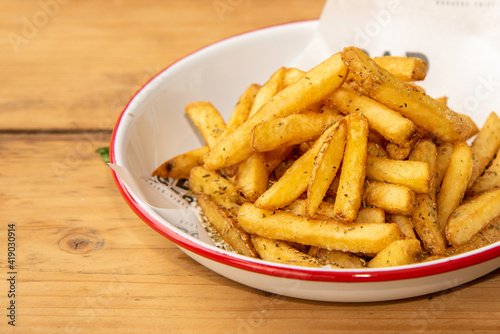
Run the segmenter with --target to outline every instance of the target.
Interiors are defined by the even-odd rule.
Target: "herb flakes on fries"
[[[467,115],[457,113],[446,105],[447,98],[432,98],[414,83],[426,79],[428,65],[420,59],[404,57],[370,57],[358,48],[349,46],[307,72],[294,68],[282,67],[273,72],[265,84],[250,83],[239,98],[227,124],[211,103],[197,100],[185,108],[205,143],[203,147],[170,158],[152,173],[158,177],[187,178],[202,210],[206,223],[212,225],[235,252],[273,262],[298,266],[338,268],[374,268],[405,265],[450,256],[488,245],[500,240],[500,161],[500,119],[493,111],[481,130]]]

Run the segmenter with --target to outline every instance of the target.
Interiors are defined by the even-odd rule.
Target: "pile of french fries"
[[[188,179],[206,220],[235,252],[273,262],[312,267],[329,266],[333,268],[372,268],[404,265],[446,257],[479,248],[500,240],[500,118],[492,111],[481,130],[468,116],[452,111],[446,104],[446,97],[433,98],[415,83],[425,79],[428,64],[416,58],[386,56],[373,59],[357,47],[347,47],[307,72],[294,68],[280,68],[262,85],[252,84],[243,92],[227,122],[210,102],[198,101],[186,105],[186,112],[207,145],[169,159],[153,172],[153,176]]]

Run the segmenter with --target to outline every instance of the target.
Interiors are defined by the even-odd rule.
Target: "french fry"
[[[435,100],[441,103],[446,105],[448,101],[448,97],[446,96],[441,96],[443,97],[435,98]]]
[[[386,215],[384,210],[380,208],[372,207],[363,207],[359,209],[357,218],[355,222],[357,223],[366,224],[382,224],[386,222]]]
[[[335,108],[327,104],[323,104],[320,110],[319,109],[319,113],[324,114],[330,114],[344,116],[344,115],[342,112]]]
[[[368,154],[367,159],[366,176],[371,179],[376,181],[392,183],[403,185],[408,187],[417,193],[428,193],[430,190],[431,172],[428,164],[421,161],[399,160],[380,158]]]
[[[223,240],[235,251],[243,255],[254,257],[259,257],[253,246],[250,235],[243,230],[238,224],[235,218],[231,217],[227,212],[216,204],[210,197],[210,196],[204,193],[199,193],[195,195],[206,219],[217,231]]]
[[[420,259],[422,252],[419,239],[405,239],[403,240],[397,240],[388,245],[388,246],[367,263],[367,267],[371,268],[390,267],[412,264],[418,262]]]
[[[377,143],[370,141],[368,141],[367,148],[367,150],[368,154],[374,156],[384,158],[388,158],[388,154],[386,150],[380,145]]]
[[[321,101],[310,105],[305,108],[300,112],[301,114],[314,113],[323,113],[321,112],[324,106],[324,105],[323,101]],[[328,113],[331,114],[337,114],[338,116],[338,113],[336,113],[332,110],[329,110]]]
[[[387,221],[393,223],[395,223],[406,237],[406,238],[415,239],[417,238],[413,226],[409,217],[410,216],[402,215],[396,215],[390,214],[392,215],[387,215]]]
[[[361,50],[355,47],[346,47],[343,52],[343,59],[349,66],[349,72],[353,74],[357,82],[363,88],[363,93],[392,109],[397,111],[417,125],[432,133],[439,138],[451,142],[464,141],[476,134],[478,130],[476,125],[469,117],[455,112],[445,105],[435,100],[428,95],[423,93],[416,88],[408,85],[404,82],[379,66],[372,60]]]
[[[304,76],[305,72],[297,68],[291,67],[286,69],[287,70],[283,79],[284,85],[285,87],[293,84],[298,81],[298,80]]]
[[[440,188],[442,181],[447,170],[451,155],[453,151],[454,144],[447,142],[442,142],[437,145],[437,152],[436,169],[435,180],[436,192]]]
[[[342,84],[347,72],[347,67],[343,61],[339,52],[309,71],[300,79],[295,83],[287,87],[274,96],[274,98],[266,103],[251,117],[234,131],[223,138],[216,146],[212,148],[204,158],[204,164],[207,169],[213,170],[217,170],[234,165],[244,160],[252,153],[252,149],[250,145],[251,137],[251,130],[259,123],[263,121],[278,117],[283,117],[298,113],[306,107],[323,100]],[[302,99],[296,99],[298,95]]]
[[[260,258],[267,261],[285,264],[290,264],[309,267],[319,267],[320,263],[317,259],[302,252],[282,241],[269,239],[261,236],[253,235],[251,239],[253,245],[259,255]]]
[[[482,229],[476,234],[471,237],[470,241],[467,242],[457,247],[451,246],[446,249],[445,256],[450,256],[459,254],[474,250],[489,245],[498,241],[500,241],[500,216],[495,218],[491,221]]]
[[[269,101],[272,97],[282,90],[285,86],[284,82],[284,78],[288,70],[284,67],[281,67],[273,73],[267,82],[263,84],[257,93],[253,104],[250,110],[250,117],[264,104]]]
[[[383,147],[385,147],[387,143],[387,142],[384,137],[377,132],[372,128],[371,128],[368,133],[368,140],[369,142],[373,142]]]
[[[261,86],[257,84],[252,84],[247,88],[239,98],[235,107],[234,108],[226,125],[224,132],[220,137],[223,137],[234,131],[238,127],[247,120],[250,114],[250,111],[254,103],[256,95],[259,91]],[[221,169],[221,173],[227,177],[231,178],[236,176],[238,169],[238,165],[234,165]]]
[[[375,63],[386,70],[390,72],[395,76],[404,81],[410,82],[415,81],[420,81],[425,79],[427,72],[427,63],[423,60],[418,58],[412,57],[382,56],[384,57],[374,57],[373,59]]]
[[[189,182],[191,190],[195,193],[206,193],[218,205],[234,214],[238,212],[240,206],[244,201],[235,185],[215,172],[208,170],[201,166],[193,167],[190,174]]]
[[[327,198],[330,198],[330,200],[333,204],[337,195],[338,189],[339,188],[340,176],[338,172],[337,174],[330,185],[328,190],[327,193]]]
[[[251,203],[246,203],[241,206],[238,216],[239,225],[249,233],[269,238],[310,245],[328,249],[357,253],[376,254],[386,247],[391,241],[402,239],[403,235],[396,224],[361,224],[316,220],[298,216],[281,210],[271,210],[259,208]]]
[[[440,225],[438,219],[437,214],[435,178],[434,178],[437,162],[437,149],[434,143],[429,140],[421,140],[415,147],[410,155],[410,159],[414,161],[422,161],[428,164],[431,171],[430,191],[426,194],[416,194],[415,199],[415,206],[411,216],[412,224],[416,233],[421,240],[424,248],[432,254],[437,255],[443,254],[446,247],[446,241],[443,230]]]
[[[260,89],[260,85],[256,84],[251,84],[243,93],[239,98],[236,105],[233,110],[227,122],[225,130],[222,136],[224,136],[234,131],[236,128],[247,120],[250,114],[250,110],[254,103],[256,95]]]
[[[203,159],[204,155],[208,153],[209,149],[208,146],[203,146],[203,147],[192,150],[182,154],[180,154],[166,161],[155,169],[152,174],[152,176],[158,176],[164,178],[170,177],[177,179],[188,179],[192,168],[203,165]]]
[[[359,113],[363,114],[368,120],[371,128],[376,131],[389,141],[399,145],[406,145],[416,134],[416,127],[411,121],[405,118],[399,113],[374,100],[369,97],[360,94],[354,90],[341,87],[333,92],[327,100],[327,103],[346,114]]]
[[[266,161],[261,153],[255,152],[245,160],[239,164],[235,181],[236,185],[246,199],[248,201],[253,202],[267,190],[268,186],[268,170]]]
[[[329,250],[314,246],[308,250],[308,255],[318,258],[320,262],[330,264],[342,268],[349,268],[351,269],[364,268],[366,263],[363,259],[351,253],[333,250]]]
[[[442,230],[444,230],[450,215],[461,203],[468,185],[473,169],[473,153],[471,147],[465,142],[459,142],[454,145],[453,153],[452,151],[447,171],[444,176],[437,198],[437,204],[438,220]]]
[[[299,243],[287,242],[287,244],[296,249],[302,252],[307,254],[311,246],[307,245],[304,245]]]
[[[367,207],[363,207],[358,211],[358,215],[355,223],[364,224],[368,224],[372,223],[377,224],[381,224],[385,223],[385,211],[379,208]],[[320,205],[316,213],[312,218],[319,220],[334,220],[339,221],[335,218],[334,211],[334,204],[327,202],[323,201]],[[299,199],[286,206],[283,210],[294,214],[299,216],[306,217],[306,200]]]
[[[330,132],[320,148],[318,153],[315,158],[307,191],[306,208],[306,216],[311,217],[315,214],[322,202],[333,179],[338,171],[342,160],[346,138],[347,125],[345,119],[338,122],[335,130]]]
[[[328,137],[330,133],[336,130],[337,127],[335,123],[317,139],[312,147],[293,163],[291,167],[287,169],[283,176],[275,183],[255,201],[255,204],[260,207],[267,208],[281,208],[291,203],[304,193],[308,187],[310,178],[314,163],[314,160],[320,149],[323,144]]]
[[[217,109],[209,102],[200,101],[190,103],[186,106],[185,111],[199,131],[209,148],[211,148],[218,142],[225,130],[226,125],[224,120]]]
[[[450,215],[446,228],[446,236],[451,245],[457,247],[466,243],[477,233],[496,217],[500,216],[500,189],[495,189],[483,193],[474,198],[463,203]]]
[[[271,151],[263,152],[261,153],[264,158],[268,172],[268,174],[271,174],[286,158],[288,156],[292,153],[294,147],[292,146],[286,146],[288,147],[284,147]]]
[[[385,147],[388,157],[388,158],[396,160],[403,160],[407,159],[413,148],[413,145],[411,144],[405,147],[404,146],[400,146],[394,143],[388,142]]]
[[[410,215],[413,211],[413,207],[415,200],[415,193],[408,187],[402,185],[373,181],[366,181],[366,184],[364,194],[364,201],[366,205],[382,208],[386,213],[395,214]]]
[[[296,114],[281,118],[277,118],[257,124],[252,131],[251,144],[252,148],[258,152],[265,152],[275,150],[285,146],[290,146],[317,139],[324,131],[327,127],[342,119],[344,116],[324,113],[308,113],[306,114]]]
[[[496,156],[492,162],[487,168],[483,174],[478,178],[471,188],[466,194],[470,197],[477,196],[477,195],[489,190],[500,187],[500,155],[497,151]]]
[[[471,145],[473,157],[473,166],[468,185],[469,190],[474,184],[476,180],[484,171],[500,147],[500,119],[495,112],[491,112],[484,125],[481,129]]]
[[[335,202],[335,214],[337,218],[350,222],[355,221],[362,201],[362,197],[366,172],[367,145],[368,127],[368,121],[363,115],[357,114],[351,114],[346,117],[347,123],[347,136],[343,160],[343,165],[340,176],[339,185]]]

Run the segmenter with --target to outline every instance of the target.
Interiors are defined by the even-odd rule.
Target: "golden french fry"
[[[171,177],[177,179],[185,179],[189,178],[190,172],[193,167],[202,165],[204,155],[208,153],[209,149],[208,146],[203,146],[203,147],[189,151],[185,153],[176,156],[166,161],[161,165],[159,166],[153,171],[152,176],[159,176],[163,178]]]
[[[320,110],[319,109],[319,113],[324,114],[330,114],[344,116],[344,115],[342,112],[335,108],[327,104],[323,104]]]
[[[460,246],[468,242],[473,236],[490,223],[489,222],[500,215],[500,189],[495,189],[483,193],[472,199],[465,202],[455,209],[455,210],[450,216],[446,228],[446,236],[449,242],[455,247]]]
[[[277,118],[257,124],[252,131],[251,144],[252,148],[258,152],[263,152],[275,150],[285,146],[290,146],[317,139],[324,131],[327,127],[344,118],[340,115],[321,113],[323,114],[311,113],[305,114],[296,114],[281,118]]]
[[[445,254],[446,256],[450,256],[459,254],[481,248],[490,244],[500,241],[500,216],[495,218],[491,221],[482,229],[478,233],[471,237],[470,241],[467,242],[457,247],[452,246],[447,248]]]
[[[434,99],[437,101],[441,103],[446,105],[448,101],[448,97],[444,96],[437,98]]]
[[[240,125],[246,121],[249,117],[251,108],[254,103],[256,95],[260,88],[260,85],[256,84],[251,84],[243,93],[239,98],[236,105],[233,110],[227,123],[223,136],[224,136],[232,132]]]
[[[367,267],[372,268],[389,267],[412,264],[418,262],[420,259],[422,251],[420,241],[416,239],[406,239],[402,240],[397,240],[388,245],[388,246],[367,263]]]
[[[208,170],[201,166],[193,167],[190,174],[189,182],[191,190],[195,193],[206,193],[218,205],[234,214],[239,211],[239,205],[243,203],[244,201],[235,185],[225,178],[213,171]]]
[[[288,146],[286,147],[282,147],[282,148],[271,151],[263,152],[261,153],[264,158],[268,172],[268,174],[271,174],[293,151],[293,146]]]
[[[400,146],[394,143],[388,142],[385,147],[388,157],[388,158],[396,160],[403,160],[407,159],[413,148],[413,143],[405,147]]]
[[[235,181],[236,185],[243,195],[248,201],[253,202],[268,189],[268,173],[267,164],[262,154],[257,152],[255,152],[239,164]]]
[[[337,174],[330,185],[330,186],[327,192],[327,198],[330,198],[330,202],[332,202],[333,203],[337,195],[338,189],[339,188],[340,176],[338,172]]]
[[[357,114],[351,114],[346,117],[347,123],[347,136],[343,160],[343,165],[340,176],[339,185],[335,201],[335,214],[337,218],[350,222],[355,221],[362,201],[364,184],[366,173],[367,145],[368,129],[368,121],[363,115]]]
[[[473,157],[473,166],[468,185],[469,190],[474,184],[476,180],[484,171],[493,158],[495,154],[500,148],[500,119],[495,112],[491,112],[484,125],[481,129],[471,145]]]
[[[218,142],[225,130],[225,121],[216,108],[209,102],[199,101],[190,103],[186,106],[185,110],[189,117],[197,128],[209,148],[211,148]]]
[[[283,79],[284,85],[285,87],[293,84],[303,77],[306,72],[303,71],[297,68],[292,67],[288,68]]]
[[[443,179],[447,169],[451,155],[453,151],[454,144],[447,142],[442,142],[437,145],[437,152],[436,169],[435,180],[436,192],[440,187]]]
[[[309,219],[280,210],[271,210],[259,208],[251,203],[246,203],[241,206],[238,216],[238,221],[241,227],[249,233],[269,238],[304,244],[329,249],[357,253],[376,254],[393,241],[404,238],[396,224],[365,224],[347,223]]]
[[[323,100],[342,84],[347,72],[347,67],[341,58],[341,54],[337,53],[309,71],[300,79],[295,83],[287,87],[274,96],[275,97],[266,103],[251,117],[234,131],[223,138],[216,146],[211,149],[204,159],[204,164],[207,169],[215,170],[234,165],[244,160],[252,153],[252,149],[250,145],[251,137],[251,130],[260,122],[277,117],[284,117],[289,115],[298,113],[306,107],[319,102]],[[301,97],[299,100],[297,96]]]
[[[403,185],[408,187],[417,193],[428,193],[430,190],[431,172],[428,164],[421,161],[399,160],[381,158],[370,155],[368,155],[366,165],[366,176],[372,180]]]
[[[307,254],[311,246],[307,245],[305,245],[298,243],[291,242],[287,242],[287,244],[296,249],[302,252]]]
[[[287,169],[283,176],[276,182],[254,202],[258,207],[268,208],[281,208],[291,203],[306,191],[308,186],[315,158],[324,142],[331,132],[337,128],[337,124],[334,124],[317,139],[312,147],[293,163],[291,167]]]
[[[392,109],[397,111],[417,125],[432,133],[436,136],[446,141],[454,142],[466,140],[477,133],[478,129],[474,122],[467,116],[455,112],[445,105],[435,100],[426,94],[422,93],[419,89],[412,87],[379,66],[372,60],[361,49],[354,47],[346,47],[343,52],[343,59],[349,66],[349,72],[353,74],[357,82],[362,88],[364,93]]]
[[[415,81],[420,81],[425,79],[427,72],[427,64],[424,60],[414,57],[382,56],[384,57],[374,57],[373,59],[378,65],[391,73],[395,76],[404,81],[410,82]]]
[[[368,133],[368,140],[369,142],[373,142],[383,147],[385,147],[387,143],[387,142],[384,137],[377,132],[373,129],[370,129]]]
[[[496,156],[492,162],[485,171],[476,181],[471,188],[467,193],[468,196],[471,197],[475,196],[489,190],[500,187],[500,155],[497,151]]]
[[[450,215],[461,203],[471,176],[473,168],[473,153],[471,147],[465,142],[457,142],[454,146],[450,159],[448,167],[443,179],[440,190],[437,196],[437,204],[438,220],[442,230],[444,230]]]
[[[410,215],[413,211],[413,207],[415,200],[415,193],[408,187],[402,185],[373,181],[366,181],[366,184],[364,194],[364,201],[366,205],[382,208],[386,213],[395,214]]]
[[[346,138],[347,125],[345,120],[341,120],[336,125],[336,129],[330,133],[320,148],[318,153],[315,158],[307,191],[306,208],[306,216],[311,217],[315,214],[322,202],[333,179],[337,173],[343,156]]]
[[[368,140],[367,149],[368,154],[374,156],[384,158],[388,158],[388,154],[386,150],[379,144]]]
[[[249,116],[251,117],[260,107],[271,99],[275,95],[279,92],[285,87],[284,82],[284,78],[287,71],[286,67],[281,67],[273,73],[267,82],[263,84],[257,93],[253,104],[251,108]]]
[[[410,219],[409,216],[403,215],[396,215],[390,214],[392,215],[387,215],[387,221],[396,224],[407,238],[416,239],[417,237]]]
[[[320,262],[330,264],[342,268],[349,268],[351,269],[364,268],[366,263],[363,259],[351,253],[333,250],[329,250],[315,246],[313,246],[308,250],[308,255],[318,258]]]
[[[312,104],[303,109],[300,113],[302,114],[313,113],[323,113],[321,112],[324,106],[324,102],[322,101],[320,101],[320,102]],[[329,114],[339,114],[332,111],[328,111]]]
[[[433,141],[428,139],[423,139],[416,144],[413,149],[409,156],[409,161],[414,162],[425,163],[428,167],[429,171],[429,183],[428,192],[435,195],[436,189],[435,185],[436,181],[437,157],[437,148]]]
[[[357,92],[351,89],[340,87],[331,94],[326,103],[331,105],[346,114],[361,113],[368,119],[370,127],[376,131],[387,140],[399,145],[406,145],[416,134],[417,130],[414,124],[399,113],[391,109],[367,96],[361,95]]]
[[[302,252],[282,241],[269,239],[261,236],[253,235],[251,240],[260,258],[267,261],[285,264],[290,264],[309,267],[319,267],[320,265],[319,260]]]
[[[357,223],[366,224],[382,224],[386,222],[386,215],[384,210],[380,208],[372,207],[363,207],[359,209],[357,218],[355,222]]]
[[[429,195],[421,194],[416,199],[415,209],[411,217],[414,229],[417,234],[421,239],[425,249],[427,249],[431,254],[438,255],[443,254],[446,246],[446,241],[437,217],[435,197]]]
[[[377,224],[382,224],[386,222],[385,217],[386,217],[384,209],[369,207],[361,207],[358,212],[358,216],[355,223],[364,224],[368,224],[372,223]],[[319,220],[334,220],[339,221],[335,218],[334,211],[334,204],[327,202],[323,201],[320,205],[316,214],[311,218]],[[306,200],[299,199],[286,206],[283,210],[294,214],[300,216],[306,217]]]
[[[205,193],[197,193],[196,197],[206,219],[217,231],[223,240],[235,251],[243,255],[253,257],[257,257],[258,255],[254,248],[250,239],[252,237],[239,226],[235,218],[231,217],[225,210],[220,207]]]
[[[434,143],[429,140],[421,140],[415,147],[410,155],[410,159],[416,161],[422,161],[428,164],[431,171],[430,191],[426,194],[416,194],[415,199],[415,207],[411,217],[413,226],[416,233],[421,240],[424,248],[434,255],[439,255],[443,254],[446,246],[446,242],[444,233],[438,221],[436,204],[435,179],[435,174],[437,163],[437,149]]]

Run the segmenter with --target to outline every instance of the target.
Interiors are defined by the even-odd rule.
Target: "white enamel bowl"
[[[178,61],[160,73],[149,82],[134,96],[121,115],[116,125],[111,142],[111,162],[128,168],[135,176],[149,176],[156,166],[172,156],[200,146],[201,142],[184,115],[184,108],[187,103],[197,100],[211,101],[227,118],[241,92],[251,83],[263,83],[279,66],[291,66],[315,33],[318,21],[306,21],[272,27],[247,33],[224,40],[204,48]],[[500,242],[479,250],[446,259],[425,263],[386,269],[344,270],[307,268],[276,264],[237,255],[207,244],[179,230],[166,221],[129,189],[119,177],[115,175],[118,187],[128,205],[151,227],[166,237],[197,262],[230,279],[255,288],[292,297],[322,301],[357,302],[391,300],[412,297],[449,289],[478,278],[500,267]]]

